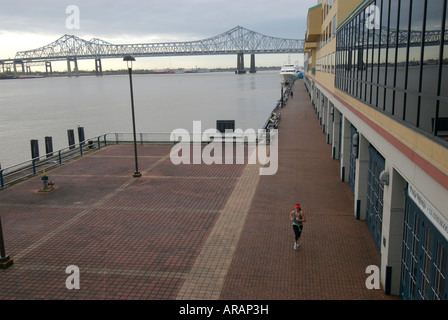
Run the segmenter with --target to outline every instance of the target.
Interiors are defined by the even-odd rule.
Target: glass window
[[[438,243],[437,248],[437,259],[435,267],[435,272],[434,297],[436,299],[446,299],[446,290],[445,292],[447,273],[447,252],[445,247],[440,243]]]
[[[336,34],[337,20],[337,16],[336,14],[333,18],[332,26],[333,28],[332,32],[333,36]]]
[[[408,93],[406,99],[405,120],[415,126],[417,125],[418,121],[417,116],[418,118],[419,96],[418,96],[420,81],[420,72],[421,50],[423,26],[423,17],[425,1],[423,0],[412,0],[412,8],[410,30],[409,50],[407,87]]]
[[[359,21],[358,20],[358,15],[353,21],[352,27],[353,33],[352,49],[353,53],[352,58],[353,58],[352,63],[352,73],[351,75],[353,80],[352,82],[352,86],[351,93],[355,95],[355,88],[357,83],[356,83],[358,67],[357,62],[358,64],[358,43],[359,39],[358,30],[358,25]]]
[[[444,0],[432,0],[427,2],[427,7],[425,23],[424,49],[423,56],[421,91],[422,93],[434,95],[432,98],[430,97],[421,98],[419,122],[419,127],[428,132],[433,133],[434,122],[436,117],[436,97],[438,89],[439,75],[439,59],[441,35],[443,12],[443,6]]]
[[[363,61],[364,45],[363,40],[364,42],[363,33],[363,17],[361,13],[357,18],[357,44],[356,42],[357,50],[357,77],[356,75],[357,82],[356,89],[355,93],[356,97],[361,98],[361,81],[362,79]]]
[[[319,64],[323,72],[335,73],[335,86],[351,95],[400,119],[429,133],[435,133],[448,141],[448,30],[447,0],[373,0],[342,28],[338,32],[336,54],[323,57]],[[336,25],[334,16],[325,35],[331,36]],[[372,18],[372,12],[375,12],[375,19],[368,25]],[[379,11],[372,11],[371,6],[375,6]],[[443,23],[447,26],[441,33]],[[439,53],[443,53],[442,59]]]
[[[406,101],[405,118],[406,122],[407,122],[414,126],[417,126],[418,103],[419,98],[418,95],[411,93],[407,93],[406,96]]]
[[[405,93],[402,91],[395,90],[394,95],[394,115],[400,119],[403,119],[404,117],[404,107],[405,97]]]
[[[381,86],[386,84],[386,75],[387,53],[388,31],[388,23],[389,15],[388,17],[389,4],[389,0],[384,0],[386,1],[382,1],[381,12],[380,48],[379,59],[379,72],[378,82]],[[377,105],[379,109],[384,109],[384,100],[385,88],[380,86],[379,85],[378,96],[378,100]]]
[[[420,69],[422,36],[423,26],[424,0],[412,0],[412,9],[410,31],[409,55],[408,80],[407,84],[409,90],[419,91],[420,77]]]
[[[368,63],[366,73],[367,82],[371,83],[366,85],[366,101],[369,105],[370,104],[372,103],[372,90],[373,74],[374,56],[373,58],[374,47],[375,29],[370,28],[366,28],[368,33],[368,50],[367,59]]]
[[[380,37],[381,33],[381,29],[380,28],[377,28],[373,29],[373,43],[372,66],[372,79],[371,100],[371,104],[375,106],[377,106],[377,100],[378,86],[375,84],[378,84],[379,50]],[[380,9],[382,1],[381,0],[377,0],[375,4],[376,4]]]
[[[405,94],[403,91],[406,87],[407,62],[408,56],[408,49],[407,45],[409,32],[410,0],[401,0],[400,4],[398,32],[397,49],[396,74],[396,79],[395,86],[396,90],[395,92],[394,115],[401,119],[404,119],[405,98]]]
[[[445,29],[443,34],[444,40],[443,54],[442,61],[442,76],[440,84],[440,96],[444,97],[448,97],[448,4],[447,6],[445,16]],[[448,102],[442,99],[441,99],[439,103],[438,118],[438,126],[437,135],[448,141]]]
[[[396,74],[396,87],[400,89],[405,89],[406,72],[407,52],[408,31],[409,21],[410,0],[401,0],[400,14],[399,19],[399,28],[398,47],[397,51]]]
[[[433,256],[434,234],[428,226],[425,230],[425,235],[424,242],[422,247],[423,249],[423,259],[421,285],[421,290],[420,294],[421,298],[426,300],[431,298],[431,276]]]
[[[443,58],[442,71],[441,88],[440,95],[443,96],[448,97],[448,5],[447,7],[447,11],[445,15],[445,22],[444,39]]]
[[[418,127],[419,127],[427,132],[432,133],[433,133],[436,111],[436,98],[432,98],[428,97],[424,96],[426,97],[421,97],[419,112]]]
[[[443,13],[442,11],[444,0],[432,0],[427,2],[427,10],[425,27],[424,46],[423,66],[422,83],[422,92],[437,95],[438,82],[439,64],[438,65],[440,47],[441,33]]]
[[[395,87],[395,71],[396,51],[398,23],[398,9],[399,1],[392,1],[390,5],[389,22],[389,40],[388,49],[387,68],[386,73],[387,71],[386,85],[388,88],[386,91],[386,98],[385,109],[389,114],[394,114],[394,92],[393,88]]]

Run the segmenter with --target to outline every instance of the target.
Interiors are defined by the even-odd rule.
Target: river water
[[[53,140],[53,149],[57,150],[68,146],[67,129],[74,129],[77,142],[77,126],[84,126],[85,138],[92,138],[106,133],[123,132],[132,132],[132,121],[129,79],[128,75],[110,75],[99,77],[92,76],[5,80],[0,80],[0,163],[3,168],[31,159],[30,140],[37,139],[41,156],[45,154],[45,136],[51,136]],[[202,130],[216,127],[216,120],[235,120],[236,127],[245,130],[250,128],[261,129],[280,97],[280,79],[277,71],[264,71],[253,74],[237,75],[231,72],[145,75],[133,74],[134,100],[137,132],[169,132],[181,128],[193,132],[193,121],[202,120]]]

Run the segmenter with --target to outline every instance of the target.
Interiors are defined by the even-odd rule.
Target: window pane
[[[405,120],[411,124],[415,126],[417,125],[417,112],[418,100],[418,96],[413,94],[408,93],[406,96],[406,105]]]
[[[445,299],[445,289],[447,273],[447,252],[444,246],[439,243],[437,247],[437,261],[436,266],[435,289],[435,299]]]
[[[380,43],[381,29],[377,28],[375,28],[373,33],[373,46],[374,48],[372,57],[373,61],[372,78],[372,82],[374,83],[378,83],[378,74],[379,52],[379,47]],[[372,100],[372,104],[376,106],[377,105],[376,94],[376,90],[375,88],[374,96]],[[381,7],[382,2],[381,0],[377,0],[375,4],[379,7]]]
[[[443,96],[448,96],[448,14],[446,14],[445,21],[444,41],[443,62],[442,72],[441,87],[440,95]],[[447,7],[447,12],[448,10],[448,5]]]
[[[382,1],[381,12],[381,24],[380,39],[379,76],[378,81],[380,85],[386,85],[386,72],[387,56],[388,26],[388,19],[389,1]],[[378,108],[384,109],[384,99],[385,87],[379,87],[378,92],[378,101],[377,99]]]
[[[396,88],[405,89],[405,84],[407,53],[407,42],[408,30],[409,18],[410,0],[401,0],[401,4],[399,22],[399,27],[398,50],[397,56],[396,75]]]
[[[423,254],[422,277],[422,295],[424,299],[431,299],[431,276],[433,256],[434,234],[428,226],[425,230],[425,237],[423,247]]]
[[[404,92],[396,90],[395,93],[395,94],[394,115],[400,119],[403,119],[404,113],[403,115],[404,109],[404,96],[405,98]]]
[[[424,0],[415,0],[411,3],[413,3],[411,20],[411,27],[409,59],[408,78],[408,89],[412,90],[419,91],[420,69],[421,51],[421,47],[423,26]]]
[[[392,1],[390,7],[389,34],[388,56],[387,61],[387,74],[386,85],[389,87],[395,87],[395,69],[396,49],[398,22],[398,7],[399,1]],[[392,89],[386,89],[386,101],[385,110],[393,115],[394,95]]]
[[[440,101],[439,107],[438,124],[438,128],[437,135],[448,141],[448,103],[444,101]]]
[[[441,39],[440,32],[442,25],[443,12],[442,11],[444,0],[432,0],[427,2],[426,29],[425,31],[424,44],[423,72],[422,77],[422,93],[437,94],[438,84],[438,75],[439,67],[438,62],[439,58],[440,42]]]
[[[420,109],[419,120],[419,128],[420,128],[426,131],[426,132],[433,133],[433,129],[436,110],[436,99],[434,98],[421,97]]]
[[[386,91],[385,111],[389,113],[389,114],[393,114],[394,96],[394,90],[389,88],[387,88]]]

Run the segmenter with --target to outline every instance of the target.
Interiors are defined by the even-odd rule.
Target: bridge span
[[[65,35],[53,42],[40,48],[17,52],[14,59],[8,59],[0,60],[1,71],[18,72],[17,66],[21,66],[21,73],[27,73],[31,71],[31,65],[38,63],[45,64],[46,73],[52,73],[51,61],[67,61],[67,72],[71,76],[71,65],[74,64],[74,73],[78,73],[77,61],[83,59],[95,59],[95,68],[97,75],[102,74],[101,59],[112,58],[121,58],[128,54],[137,57],[178,56],[209,55],[222,55],[237,54],[237,66],[236,73],[245,73],[244,62],[244,54],[251,54],[251,64],[249,72],[255,72],[255,54],[304,53],[304,40],[279,38],[265,35],[238,26],[219,35],[201,40],[182,42],[129,44],[113,44],[97,38],[85,40],[73,35]]]

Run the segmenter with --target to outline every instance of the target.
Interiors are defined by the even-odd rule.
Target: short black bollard
[[[74,149],[75,147],[75,140],[74,131],[73,129],[69,129],[68,131],[67,129],[68,139],[69,147],[70,149]]]
[[[52,137],[47,137],[49,136],[45,137],[46,154],[46,158],[54,156],[53,155],[53,146]]]
[[[13,260],[8,256],[6,254],[5,250],[3,234],[2,229],[1,220],[1,216],[0,218],[0,267],[1,269],[5,269],[12,265],[13,264]]]
[[[77,127],[78,133],[78,135],[79,143],[83,143],[85,141],[84,128],[80,126]]]
[[[38,140],[30,140],[31,146],[31,153],[32,159],[39,158],[39,149]]]

